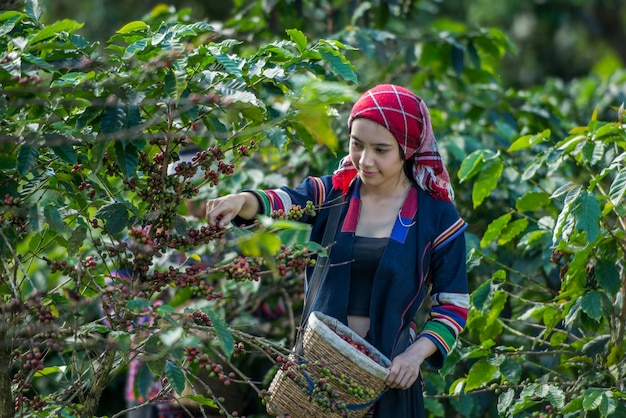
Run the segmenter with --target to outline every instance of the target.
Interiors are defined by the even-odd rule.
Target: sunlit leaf
[[[58,35],[59,33],[73,31],[82,28],[85,24],[68,19],[63,19],[65,20],[58,21],[46,27],[40,31],[32,38],[28,41],[31,45]]]
[[[504,168],[503,162],[499,160],[496,160],[485,165],[479,173],[472,190],[472,197],[474,208],[477,208],[491,193],[496,187]]]
[[[471,366],[467,376],[464,391],[467,393],[474,389],[477,389],[488,384],[499,376],[499,367],[489,363],[489,361],[485,358],[479,360]]]
[[[122,34],[126,34],[134,32],[146,31],[149,30],[149,25],[146,23],[142,21],[133,21],[128,23],[118,30],[117,33]]]
[[[512,216],[509,212],[497,218],[491,222],[483,236],[480,242],[481,247],[484,248],[491,244],[491,242],[499,236],[501,232],[506,226],[509,222]]]
[[[302,52],[306,50],[308,42],[307,38],[304,33],[299,30],[295,29],[289,29],[286,31],[290,38],[296,45],[299,51]]]
[[[533,191],[525,193],[525,194],[516,200],[516,208],[518,212],[524,212],[528,211],[532,212],[537,211],[542,208],[546,206],[550,203],[550,197],[547,193],[543,192],[536,192]]]
[[[626,170],[621,170],[617,175],[613,181],[610,187],[609,191],[610,201],[614,204],[612,205],[618,206],[623,200],[626,193]]]
[[[461,182],[467,181],[479,173],[484,164],[483,156],[486,151],[480,150],[476,150],[468,155],[462,162],[460,167],[458,171],[458,177]]]

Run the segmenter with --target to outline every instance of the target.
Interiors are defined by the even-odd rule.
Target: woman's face
[[[350,138],[349,155],[364,185],[376,187],[395,187],[402,183],[403,177],[406,177],[404,170],[404,164],[399,145],[394,136],[382,125],[365,118],[357,118],[352,123]]]

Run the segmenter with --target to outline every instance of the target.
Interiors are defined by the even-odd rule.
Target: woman
[[[333,189],[339,189],[345,201],[330,258],[331,267],[320,288],[312,309],[337,318],[361,335],[392,360],[387,384],[390,388],[375,405],[373,414],[377,417],[413,418],[425,416],[419,367],[425,361],[435,368],[440,368],[466,321],[469,300],[465,261],[465,243],[463,232],[468,226],[458,215],[452,203],[453,195],[448,174],[442,163],[432,129],[427,107],[419,97],[405,88],[387,84],[377,86],[364,93],[353,107],[348,123],[350,139],[348,155],[334,175],[317,178],[310,177],[294,189],[285,187],[267,191],[246,191],[209,201],[207,205],[207,222],[222,227],[237,217],[247,219],[279,209],[287,210],[293,205],[305,206],[308,200],[323,208]],[[430,291],[430,313],[421,332],[415,337],[410,335],[411,322]],[[329,210],[323,209],[314,217],[304,217],[302,221],[312,223],[312,240],[320,242]]]

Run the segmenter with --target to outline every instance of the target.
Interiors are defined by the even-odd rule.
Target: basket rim
[[[353,330],[335,318],[318,311],[312,311],[308,320],[308,327],[336,346],[341,353],[343,355],[360,367],[370,373],[374,377],[382,381],[386,380],[390,372],[388,368],[392,362],[382,353]],[[378,359],[379,364],[363,353],[354,348],[351,344],[339,337],[334,329],[348,336],[354,341],[362,344]]]

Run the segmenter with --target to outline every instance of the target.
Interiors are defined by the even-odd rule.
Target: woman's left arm
[[[391,388],[406,389],[412,386],[419,377],[420,373],[420,369],[423,362],[432,355],[437,352],[438,348],[430,339],[421,337],[419,338],[402,353],[394,358],[390,367],[390,373],[385,383]]]

